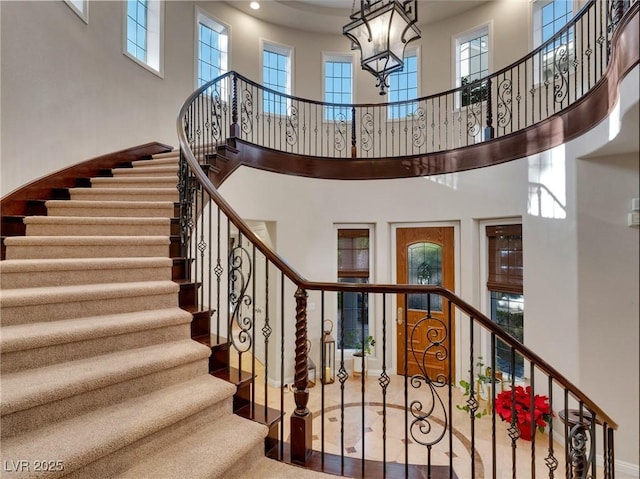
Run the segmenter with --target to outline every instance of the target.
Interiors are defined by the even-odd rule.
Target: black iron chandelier
[[[375,76],[377,80],[376,86],[380,88],[380,95],[384,95],[388,86],[388,76],[393,72],[402,70],[404,65],[403,61],[405,48],[408,43],[419,38],[421,33],[416,24],[417,20],[417,0],[360,0],[360,10],[355,11],[355,0],[354,1],[350,23],[343,27],[343,34],[349,38],[352,43],[352,50],[358,49],[361,53],[361,67]]]

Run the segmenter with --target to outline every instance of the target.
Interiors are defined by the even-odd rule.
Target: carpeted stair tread
[[[80,216],[34,216],[24,218],[27,236],[65,236],[71,233],[75,236],[133,236],[170,235],[171,218],[155,217],[102,217]]]
[[[170,176],[133,177],[97,177],[91,179],[92,188],[140,188],[144,189],[159,188],[176,188],[178,180],[177,174]]]
[[[170,225],[170,218],[156,217],[120,217],[116,216],[110,217],[95,217],[73,216],[28,216],[23,220],[26,225],[35,224],[56,224],[81,225],[98,224],[115,225],[122,224],[135,226],[142,225]]]
[[[48,210],[48,215],[71,216],[91,216],[102,217],[107,216],[111,217],[115,216],[128,217],[163,217],[168,218],[173,217],[174,211],[174,201],[97,201],[75,200],[49,200],[44,203]]]
[[[0,291],[3,308],[41,304],[64,303],[72,301],[84,301],[131,297],[147,294],[157,294],[179,292],[179,285],[171,281],[145,281],[132,283],[112,283],[102,284],[28,288],[12,289]]]
[[[218,478],[226,478],[225,473],[239,461],[247,460],[243,457],[254,448],[263,448],[263,442],[267,432],[267,427],[231,414],[203,427],[195,433],[177,443],[171,445],[144,459],[133,467],[117,477],[124,479],[137,479],[145,477],[152,478],[174,479],[187,478],[191,479]],[[247,468],[252,465],[246,464]]]
[[[326,473],[315,471],[294,465],[271,459],[262,456],[253,466],[242,473],[234,477],[234,479],[326,479],[336,479],[336,477],[347,477],[345,476],[338,476]]]
[[[131,163],[133,168],[142,168],[162,166],[173,166],[177,168],[177,166],[179,163],[179,154],[175,153],[173,156],[161,157],[154,157],[148,160],[138,160]]]
[[[179,196],[178,191],[176,187],[160,188],[126,188],[70,188],[69,193],[72,200],[82,200],[91,201],[95,200],[110,201],[148,201],[154,199],[169,201],[177,201]]]
[[[162,165],[160,166],[153,166],[141,168],[113,168],[112,171],[114,177],[119,176],[145,176],[151,174],[156,175],[160,175],[171,174],[176,172],[176,167],[173,165]]]
[[[43,458],[54,458],[64,463],[64,471],[47,473],[46,477],[53,479],[74,471],[164,429],[231,397],[235,391],[235,387],[210,375],[202,375],[200,377],[76,417],[10,438],[4,439],[2,446],[2,460],[26,460],[32,463]],[[21,475],[15,477],[34,477],[27,474]]]
[[[123,235],[119,236],[32,236],[10,237],[5,239],[6,253],[6,259],[62,258],[128,257],[167,257],[169,252],[170,240],[169,236],[133,236]]]
[[[150,310],[117,314],[87,317],[65,320],[8,326],[3,326],[0,341],[0,349],[3,353],[32,349],[60,344],[91,340],[135,332],[191,322],[192,318],[191,314],[179,308],[166,308],[159,310]]]
[[[1,415],[6,415],[94,390],[190,362],[207,359],[210,354],[209,348],[189,339],[112,353],[84,359],[3,375],[2,401],[0,407]]]
[[[152,160],[160,159],[175,158],[179,158],[181,152],[177,149],[168,152],[160,153],[159,153],[152,155]]]
[[[155,257],[115,257],[113,258],[64,258],[42,259],[13,259],[0,262],[0,288],[6,289],[87,284],[117,282],[132,282],[170,279],[173,261],[169,258]]]

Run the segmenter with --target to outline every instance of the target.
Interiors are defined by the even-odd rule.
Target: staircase
[[[229,382],[209,374],[211,346],[192,340],[192,299],[197,286],[184,280],[185,262],[175,258],[178,247],[176,214],[178,156],[173,152],[115,167],[107,176],[77,181],[81,186],[55,192],[58,198],[45,201],[46,216],[25,216],[26,235],[4,237],[6,260],[0,262],[2,317],[0,344],[2,381],[1,428],[3,477],[126,477],[137,478],[208,477],[323,477],[327,476],[265,458],[265,437],[271,434],[266,426],[233,414],[237,388]]]

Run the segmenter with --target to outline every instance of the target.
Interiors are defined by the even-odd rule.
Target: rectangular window
[[[202,12],[198,10],[198,21],[197,30],[198,34],[197,43],[197,88],[208,82],[227,72],[228,64],[228,28],[215,21]]]
[[[147,61],[147,19],[148,13],[146,0],[131,0],[127,2],[127,52],[145,64]]]
[[[370,230],[366,227],[356,229],[338,229],[338,282],[365,284],[369,282],[370,272]],[[356,349],[361,340],[369,335],[369,314],[367,293],[338,293],[338,308],[337,343],[339,348],[346,349]]]
[[[534,34],[533,45],[536,48],[548,41],[570,21],[573,15],[573,0],[536,0],[533,5],[533,30]],[[555,40],[548,43],[541,52],[541,59],[535,58],[541,67],[535,69],[541,73],[538,82],[553,81],[556,66],[565,72],[574,56],[574,38],[573,29],[569,29],[566,33]],[[563,63],[557,64],[560,59]]]
[[[479,82],[480,79],[486,77],[489,73],[489,65],[488,28],[484,28],[460,37],[456,39],[456,55],[457,87],[466,87],[461,90],[460,105],[464,107],[487,99],[487,86],[485,82]]]
[[[352,57],[348,56],[331,56],[325,58],[324,67],[324,76],[325,80],[324,91],[325,102],[329,103],[348,104],[352,103],[353,68],[352,63]],[[348,120],[351,115],[348,107],[331,107],[327,106],[325,110],[325,119],[331,121],[343,119]]]
[[[124,53],[130,58],[142,66],[162,77],[162,58],[163,38],[162,34],[163,24],[164,2],[157,0],[128,0],[125,4],[124,23]]]
[[[418,97],[418,72],[417,51],[405,52],[404,63],[403,70],[392,73],[389,77],[389,102],[400,102],[414,99]],[[388,111],[388,118],[392,119],[405,118],[413,114],[417,107],[417,103],[408,102],[399,105],[389,106]]]
[[[283,94],[289,95],[291,92],[291,49],[288,48],[265,43],[263,51],[263,86],[267,88]],[[281,115],[286,115],[288,103],[288,99],[285,97],[276,93],[264,92],[263,108],[265,113],[269,113]]]
[[[524,311],[523,274],[522,226],[518,224],[511,225],[487,226],[486,231],[488,242],[488,271],[487,288],[490,293],[490,299],[491,319],[517,340],[523,342]],[[519,378],[524,376],[524,359],[519,355],[512,359],[511,348],[497,338],[496,343],[496,363],[500,371]]]

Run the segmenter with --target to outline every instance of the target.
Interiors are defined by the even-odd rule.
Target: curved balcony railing
[[[373,104],[341,104],[318,102],[284,94],[264,87],[234,72],[230,72],[209,83],[195,100],[186,126],[189,142],[195,152],[197,145],[213,145],[226,139],[228,131],[235,138],[260,147],[296,155],[328,159],[365,159],[416,158],[471,146],[526,130],[573,106],[599,83],[610,62],[612,34],[624,11],[629,8],[628,1],[591,1],[585,5],[572,20],[553,37],[520,60],[484,78],[442,93],[404,102]],[[200,128],[193,127],[198,117],[207,118]]]
[[[227,360],[250,382],[250,392],[241,398],[251,418],[269,423],[268,453],[276,458],[352,477],[397,475],[411,478],[415,472],[442,477],[572,477],[615,477],[614,434],[618,424],[551,364],[505,332],[482,313],[442,286],[321,283],[306,280],[261,240],[216,190],[219,146],[232,151],[235,138],[263,147],[303,155],[324,155],[333,158],[350,158],[331,141],[342,124],[323,121],[327,104],[304,103],[319,110],[302,115],[294,97],[276,95],[232,72],[205,85],[188,97],[179,114],[177,125],[181,154],[180,182],[181,236],[184,256],[189,259],[191,279],[199,284],[197,301],[209,319],[208,339],[214,349],[222,344]],[[606,68],[615,23],[623,19],[625,3],[590,2],[557,38],[573,36],[575,53],[562,65],[573,65],[572,81],[580,86],[557,103],[566,107],[584,95]],[[324,353],[324,319],[334,319],[345,294],[358,296],[360,306],[367,304],[379,319],[374,354],[382,366],[373,379],[361,374],[356,382],[348,354],[338,342],[335,363]],[[545,107],[530,111],[511,107],[510,122],[501,124],[500,87],[508,77],[512,91],[518,91],[513,78],[523,81],[512,67],[485,79],[487,98],[478,108],[497,112],[493,136],[509,135],[511,128],[526,127],[551,115],[555,95],[541,95],[539,86],[526,93]],[[427,307],[417,324],[409,324],[406,316],[392,314],[396,306],[416,294]],[[550,407],[541,433],[523,444],[527,428],[535,432],[538,417],[523,410],[521,405],[538,401]],[[499,382],[496,349],[510,351],[511,365],[523,364],[526,377],[504,376]],[[278,116],[254,109],[271,93],[298,110]],[[388,441],[391,424],[401,424],[403,449],[400,454]],[[383,140],[385,150],[371,150],[372,158],[383,151],[403,158],[405,148]],[[425,343],[418,351],[411,341],[395,344],[395,332],[404,329],[404,339],[421,335]],[[475,366],[482,344],[488,345],[487,370],[478,371]],[[590,55],[603,61],[585,62],[584,73],[578,72],[588,50],[577,45],[597,45]],[[365,424],[368,415],[380,414],[380,426],[373,431]],[[345,143],[358,151],[368,151],[355,134]],[[522,65],[535,64],[536,54],[542,63],[544,47],[527,56]],[[349,106],[360,113],[377,107],[381,115],[391,106]],[[463,397],[456,384],[462,380],[472,386]],[[442,364],[437,373],[427,365],[427,356]],[[474,387],[481,376],[489,385],[484,393]],[[492,406],[499,397],[510,404],[507,410]],[[404,357],[392,367],[395,350],[404,350]],[[452,360],[456,353],[462,358],[457,373]],[[443,95],[453,101],[462,88]],[[481,437],[478,421],[489,421]],[[353,121],[347,131],[361,131]],[[354,394],[361,399],[355,402],[344,399]],[[541,88],[557,91],[553,82]],[[437,147],[465,145],[445,142]],[[630,13],[637,19],[637,4]],[[416,102],[433,102],[436,96]],[[417,369],[410,371],[409,357]]]

